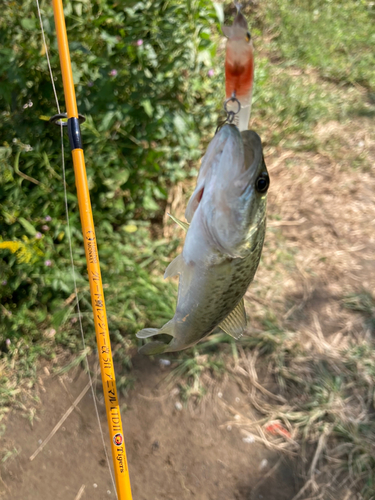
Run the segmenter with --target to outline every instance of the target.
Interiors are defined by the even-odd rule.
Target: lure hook
[[[241,104],[239,100],[236,97],[234,92],[233,95],[224,102],[224,109],[227,114],[227,116],[225,120],[217,126],[217,128],[215,132],[215,136],[222,126],[226,123],[232,124],[236,115],[240,112],[241,108]],[[227,109],[227,106],[229,102],[233,102],[237,104],[238,108],[236,111]]]

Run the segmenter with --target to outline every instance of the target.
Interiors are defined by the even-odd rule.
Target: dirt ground
[[[262,499],[290,500],[298,489],[291,464],[284,458],[273,474],[272,470],[280,458],[277,453],[267,450],[262,444],[245,442],[240,430],[224,425],[230,416],[218,403],[219,399],[242,411],[246,411],[245,397],[233,380],[228,379],[224,386],[215,388],[214,396],[195,410],[180,406],[175,390],[166,391],[162,381],[170,369],[162,367],[158,361],[136,355],[133,360],[136,385],[127,398],[121,398],[120,404],[128,407],[122,414],[133,495],[136,500],[166,500],[198,498],[202,500],[245,500]],[[90,390],[33,462],[29,458],[69,408],[88,382],[87,374],[80,368],[61,376],[52,376],[42,370],[38,384],[41,402],[33,427],[21,414],[14,413],[8,421],[6,436],[1,439],[1,449],[14,452],[1,465],[0,499],[5,500],[74,500],[81,499],[100,500],[116,498],[106,460]],[[101,424],[106,444],[108,435],[104,404],[100,400],[99,388],[98,402]]]

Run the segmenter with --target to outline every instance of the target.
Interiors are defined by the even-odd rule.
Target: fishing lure
[[[239,4],[236,4],[237,10],[237,14],[233,22],[232,26],[222,26],[222,30],[224,34],[228,39],[226,48],[225,69],[226,100],[226,111],[235,113],[234,119],[233,123],[238,126],[240,131],[247,130],[250,118],[254,76],[254,58],[252,38],[245,18],[241,12]],[[238,101],[240,104],[240,111],[238,112]]]

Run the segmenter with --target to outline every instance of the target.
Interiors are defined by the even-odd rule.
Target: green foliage
[[[177,359],[177,365],[167,377],[167,381],[177,380],[179,384],[181,398],[185,401],[193,397],[198,402],[206,393],[205,381],[209,380],[213,377],[218,378],[222,377],[225,372],[225,365],[221,356],[210,356],[207,354],[200,354],[200,352],[207,352],[211,347],[210,342],[206,342],[201,345],[199,350],[196,348],[189,350],[189,356],[182,355],[181,359]]]
[[[107,298],[110,328],[130,333],[150,321],[161,322],[171,316],[175,297],[175,286],[163,283],[159,277],[167,256],[176,246],[163,241],[153,242],[149,230],[150,220],[159,220],[169,186],[190,174],[194,161],[199,159],[202,135],[214,132],[213,111],[216,107],[216,80],[207,76],[216,51],[213,35],[217,29],[217,13],[212,2],[205,0],[183,2],[159,0],[114,4],[104,0],[64,2],[79,112],[88,118],[82,129],[88,178]],[[59,128],[48,124],[47,118],[57,112],[51,84],[34,0],[22,2],[6,1],[0,18],[0,138],[0,300],[2,319],[0,329],[0,350],[7,351],[6,338],[15,344],[20,336],[35,342],[47,337],[74,347],[77,343],[74,290],[70,267],[70,256],[65,211]],[[77,281],[85,323],[90,324],[90,302],[72,165],[65,136],[66,184]],[[43,23],[61,109],[64,101],[52,9],[49,2],[41,1]]]
[[[253,125],[266,141],[276,146],[283,145],[292,149],[315,150],[319,148],[314,128],[319,123],[335,120],[349,120],[355,116],[374,116],[375,111],[374,104],[375,81],[373,69],[375,62],[375,6],[366,1],[350,0],[344,2],[332,0],[271,0],[262,5],[253,34],[256,52],[253,116]]]
[[[267,20],[272,26],[275,35],[272,40],[273,49],[283,57],[287,65],[303,67],[312,66],[317,69],[322,77],[332,79],[336,82],[353,84],[358,83],[374,91],[375,85],[375,76],[372,69],[375,63],[375,4],[366,0],[282,0],[269,3],[266,14]]]

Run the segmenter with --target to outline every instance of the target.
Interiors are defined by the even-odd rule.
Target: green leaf
[[[221,24],[224,23],[224,8],[223,4],[220,4],[216,2],[213,2],[214,10],[215,8],[216,15],[218,19]]]
[[[76,2],[74,6],[74,9],[78,17],[81,17],[82,15],[82,4],[78,2]]]
[[[101,131],[106,131],[110,129],[110,126],[114,119],[116,115],[116,111],[109,111],[111,112],[107,112],[104,116],[101,123],[100,128]]]
[[[186,131],[186,123],[183,118],[179,115],[176,115],[173,120],[174,125],[177,131],[182,134],[183,133]]]
[[[137,226],[133,224],[130,224],[123,226],[123,230],[128,233],[133,233],[137,231]]]
[[[67,320],[70,314],[70,308],[65,308],[63,309],[58,311],[53,314],[51,323],[54,328],[58,328],[64,324]]]
[[[34,226],[29,222],[25,219],[21,217],[19,217],[18,220],[30,236],[35,236],[37,232]]]
[[[21,22],[21,26],[26,30],[32,30],[36,29],[36,24],[37,26],[36,19],[24,18],[19,22]]]
[[[145,111],[148,116],[151,117],[153,116],[153,108],[149,99],[148,99],[141,101],[141,104]]]

